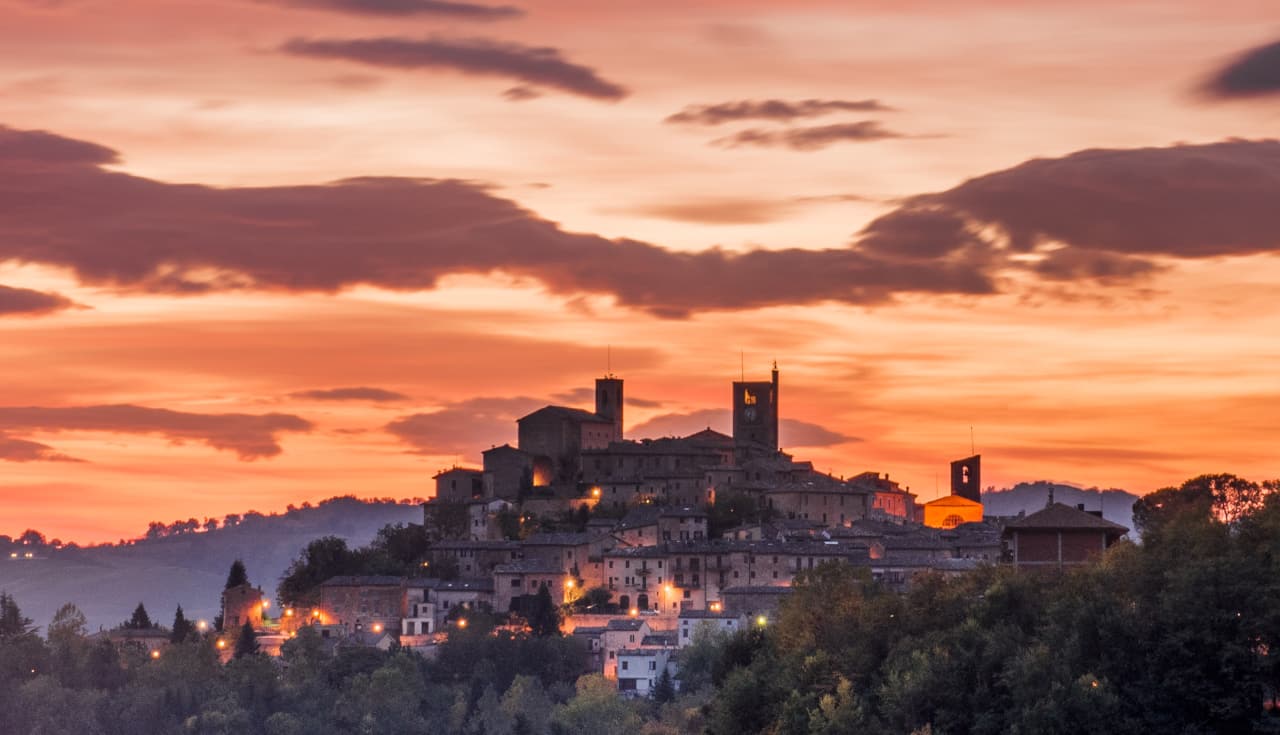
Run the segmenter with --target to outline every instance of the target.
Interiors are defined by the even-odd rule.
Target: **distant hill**
[[[275,588],[284,571],[310,541],[328,534],[346,539],[351,547],[366,545],[387,524],[422,523],[421,506],[390,501],[362,501],[346,496],[277,515],[246,514],[236,526],[140,540],[123,545],[35,550],[33,559],[0,557],[0,589],[12,594],[22,610],[43,631],[60,605],[73,601],[85,614],[92,630],[115,625],[127,619],[141,600],[153,619],[168,626],[179,603],[188,618],[211,620],[219,613],[220,595],[230,566],[237,557],[244,561],[251,581],[274,599]]]
[[[986,515],[1005,516],[1015,516],[1021,513],[1031,513],[1044,508],[1047,502],[1050,489],[1054,490],[1054,501],[1073,506],[1083,505],[1087,511],[1102,510],[1105,518],[1133,530],[1132,505],[1140,496],[1118,489],[1082,488],[1064,484],[1045,481],[1019,483],[1011,488],[982,493],[982,498]]]

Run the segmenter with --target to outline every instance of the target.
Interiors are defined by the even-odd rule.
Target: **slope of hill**
[[[137,541],[129,544],[37,551],[32,559],[0,557],[0,588],[13,596],[26,616],[44,629],[60,605],[73,601],[85,614],[92,630],[113,626],[128,618],[138,601],[144,603],[153,620],[168,625],[179,603],[189,618],[211,620],[219,613],[220,595],[231,563],[238,557],[245,562],[251,582],[274,598],[275,584],[309,541],[328,534],[346,539],[351,547],[365,545],[387,524],[423,522],[419,505],[386,501],[361,501],[350,497],[334,499],[279,515],[247,514],[239,525]]]
[[[1102,510],[1105,518],[1133,530],[1132,506],[1139,496],[1120,489],[1084,488],[1046,481],[1020,483],[1011,488],[982,493],[982,498],[986,515],[1015,516],[1021,513],[1031,513],[1044,508],[1047,502],[1050,489],[1054,491],[1054,501],[1073,506],[1083,504],[1086,510]]]

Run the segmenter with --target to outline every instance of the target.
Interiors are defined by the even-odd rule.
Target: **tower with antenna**
[[[596,392],[595,413],[600,416],[611,421],[614,426],[614,442],[623,440],[624,400],[623,380],[612,373],[611,366],[611,346],[608,346],[607,359],[605,376],[596,380]]]
[[[740,453],[750,453],[754,450],[769,453],[777,452],[779,444],[779,372],[775,361],[770,381],[746,381],[743,369],[743,380],[733,382],[733,436]]]

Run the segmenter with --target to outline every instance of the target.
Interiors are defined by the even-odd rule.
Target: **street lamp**
[[[756,619],[756,624],[760,627],[765,627],[767,623],[767,618],[763,615],[759,615]]]

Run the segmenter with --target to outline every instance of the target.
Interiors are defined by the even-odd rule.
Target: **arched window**
[[[965,522],[962,516],[956,514],[952,514],[945,517],[941,526],[946,529],[952,529]]]

